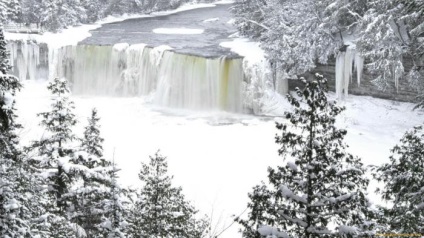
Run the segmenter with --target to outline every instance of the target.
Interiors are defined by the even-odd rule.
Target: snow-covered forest
[[[233,237],[257,238],[374,237],[424,237],[424,0],[419,0],[237,0],[229,7],[234,19],[221,24],[237,27],[236,40],[224,45],[246,45],[239,53],[244,59],[221,56],[215,59],[172,52],[171,46],[150,47],[121,43],[110,46],[70,46],[51,48],[49,79],[34,79],[36,73],[25,71],[23,80],[12,74],[12,68],[32,64],[33,71],[38,70],[32,58],[39,63],[38,43],[22,41],[19,51],[32,51],[31,57],[24,56],[19,65],[12,65],[18,52],[8,52],[4,29],[0,27],[0,238],[35,237],[93,237],[210,238]],[[1,24],[35,24],[46,32],[58,35],[67,28],[92,23],[111,15],[142,14],[177,8],[189,0],[0,0]],[[401,80],[406,81],[416,95],[410,103],[348,95],[348,85],[353,79],[354,68],[359,85],[364,70],[371,74],[376,91],[399,86]],[[72,89],[97,91],[93,87],[114,91],[115,78],[119,78],[120,97],[83,94],[74,96]],[[202,29],[162,28],[161,35],[202,34]],[[327,79],[314,69],[335,60],[335,78]],[[296,80],[299,86],[288,92],[278,90],[275,80]],[[236,206],[227,220],[216,204],[216,200],[229,201],[227,207]],[[155,97],[172,102],[156,108],[150,104]],[[201,21],[205,25],[220,21],[218,17]],[[329,80],[335,82],[335,93],[329,91]],[[58,71],[65,77],[70,71],[73,78],[55,77]],[[82,55],[95,61],[77,60]],[[143,95],[127,93],[137,91],[147,91]],[[157,82],[143,77],[158,77]]]
[[[424,70],[423,64],[424,46],[423,36],[424,22],[424,9],[422,0],[375,0],[371,1],[363,0],[328,0],[320,1],[308,0],[294,1],[274,0],[270,1],[256,0],[239,0],[232,10],[236,18],[236,24],[241,34],[248,36],[262,43],[262,47],[266,50],[268,58],[273,62],[278,71],[282,71],[292,76],[300,75],[312,70],[319,64],[326,64],[337,55],[337,62],[340,56],[351,49],[356,52],[356,56],[345,57],[340,66],[355,63],[357,68],[365,67],[373,76],[373,83],[383,90],[390,87],[389,82],[394,82],[394,87],[398,88],[400,78],[407,80],[422,96],[424,88],[423,80]],[[359,84],[361,71],[357,77]]]
[[[0,20],[3,24],[12,22],[22,24],[35,24],[44,30],[51,31],[55,31],[78,24],[87,23],[92,23],[107,16],[117,14],[145,13],[176,8],[182,4],[191,1],[189,0],[109,0],[67,0],[63,1],[59,0],[2,0],[0,3]]]

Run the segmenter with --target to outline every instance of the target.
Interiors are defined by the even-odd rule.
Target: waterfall
[[[12,41],[7,44],[6,48],[10,54],[10,63],[12,67],[12,73],[20,78],[20,80],[25,80],[29,79],[34,80],[40,78],[47,78],[48,69],[45,67],[48,60],[46,55],[42,48],[45,46],[39,45],[31,41]]]
[[[169,47],[162,46],[154,48],[147,47],[143,44],[130,45],[126,44],[118,44],[113,46],[103,46],[87,45],[67,46],[60,49],[54,54],[54,77],[65,77],[71,82],[73,94],[84,95],[123,96],[141,96],[152,95],[154,103],[164,106],[200,110],[222,110],[234,112],[243,112],[243,106],[242,94],[243,80],[242,58],[206,58],[181,54],[171,51]]]
[[[362,58],[353,46],[348,46],[345,51],[340,51],[336,57],[336,61],[335,80],[336,84],[335,88],[336,90],[336,94],[339,99],[342,99],[348,95],[348,90],[349,84],[352,80],[352,75],[354,66],[357,73],[357,82],[359,86],[360,84],[363,70],[363,66],[364,62]]]

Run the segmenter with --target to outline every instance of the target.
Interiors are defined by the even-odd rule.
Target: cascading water
[[[336,70],[335,74],[336,90],[336,94],[339,99],[345,98],[348,94],[348,89],[350,81],[352,81],[352,76],[354,65],[357,72],[357,81],[358,85],[360,85],[363,69],[364,60],[357,52],[354,46],[348,46],[345,51],[340,51],[336,58]]]
[[[206,58],[176,53],[171,51],[166,47],[149,48],[142,44],[131,45],[125,44],[119,44],[112,46],[99,46],[89,45],[67,46],[60,49],[55,53],[54,77],[66,77],[72,84],[72,93],[87,95],[122,96],[145,96],[153,93],[153,101],[160,105],[178,108],[224,110],[234,112],[243,112],[243,106],[242,96],[243,78],[242,59],[238,58],[233,59],[225,58]]]

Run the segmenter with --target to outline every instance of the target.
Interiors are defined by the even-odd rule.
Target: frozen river
[[[218,4],[214,7],[208,7],[189,10],[168,15],[131,19],[120,22],[106,24],[99,28],[89,32],[93,35],[79,43],[81,44],[110,45],[118,43],[125,43],[134,44],[143,43],[151,46],[168,45],[175,49],[175,51],[187,54],[198,55],[206,57],[219,57],[223,55],[235,55],[227,49],[219,46],[219,43],[232,40],[228,37],[237,31],[231,23],[231,14],[229,10],[232,4]]]

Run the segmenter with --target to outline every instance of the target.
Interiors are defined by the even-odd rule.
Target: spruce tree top
[[[48,84],[48,88],[52,94],[52,98],[51,111],[41,113],[37,114],[42,117],[41,125],[45,127],[47,131],[51,132],[51,136],[47,139],[52,143],[58,143],[61,148],[63,145],[63,143],[72,141],[76,138],[72,131],[72,126],[74,126],[77,122],[73,111],[75,107],[73,102],[69,100],[70,89],[69,89],[67,80],[63,78],[56,78]]]
[[[251,201],[248,206],[251,210],[248,220],[238,220],[245,228],[243,235],[250,238],[273,237],[311,238],[316,237],[333,237],[338,235],[342,237],[363,236],[372,236],[368,228],[374,224],[368,221],[369,205],[366,195],[368,180],[365,176],[365,169],[359,158],[353,156],[345,151],[346,145],[342,142],[347,130],[335,128],[335,117],[341,113],[343,109],[327,99],[326,92],[326,80],[320,75],[316,75],[316,79],[312,81],[301,80],[306,84],[303,89],[297,88],[294,96],[289,95],[288,99],[293,107],[293,111],[285,113],[286,121],[276,124],[280,132],[276,137],[276,143],[280,145],[279,153],[284,159],[286,163],[276,168],[269,168],[269,186],[263,184],[254,188],[254,192],[249,195]]]
[[[335,117],[341,113],[344,108],[336,106],[336,102],[330,102],[326,96],[327,88],[327,80],[317,73],[315,80],[308,82],[304,81],[305,85],[304,90],[296,89],[296,95],[299,99],[293,96],[288,96],[289,101],[294,108],[294,112],[288,112],[284,115],[290,124],[277,123],[277,128],[281,131],[281,135],[276,135],[276,143],[280,144],[279,154],[286,158],[294,161],[288,161],[286,166],[269,170],[269,178],[271,183],[278,187],[279,192],[277,196],[281,198],[284,204],[277,213],[282,220],[290,234],[308,237],[313,237],[319,234],[333,234],[337,231],[329,229],[331,223],[335,223],[339,233],[345,235],[364,234],[363,225],[367,218],[369,204],[366,195],[366,189],[369,181],[365,176],[365,169],[360,159],[346,152],[346,145],[342,142],[347,131],[335,127]]]

